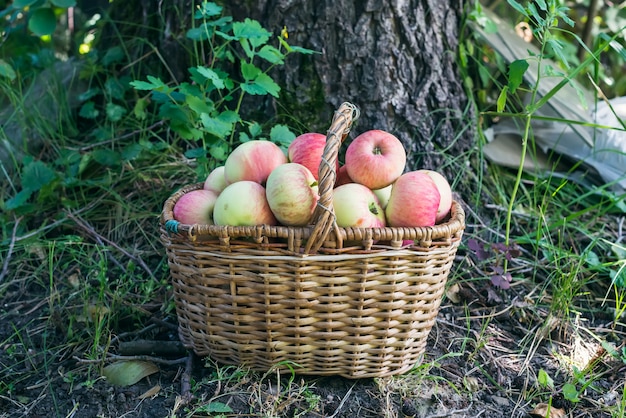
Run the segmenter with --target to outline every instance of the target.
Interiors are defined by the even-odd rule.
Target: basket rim
[[[173,208],[180,197],[189,192],[203,188],[203,182],[186,185],[175,192],[164,202],[163,208],[160,218],[160,224],[167,232],[192,241],[207,239],[253,238],[259,242],[264,238],[309,239],[316,225],[300,226],[267,225],[267,224],[251,226],[230,226],[199,224],[184,224],[174,219]],[[434,241],[448,241],[458,236],[465,229],[465,213],[460,202],[455,199],[452,203],[450,214],[445,222],[433,226],[417,227],[348,228],[336,226],[334,233],[327,238],[332,241],[332,235],[346,241],[354,237],[365,237],[370,240],[390,240],[392,247],[400,248],[404,240],[411,240],[422,243],[427,247]]]

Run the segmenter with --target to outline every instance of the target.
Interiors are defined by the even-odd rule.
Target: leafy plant
[[[157,103],[159,116],[167,120],[172,130],[183,139],[197,141],[200,146],[188,150],[185,155],[189,158],[195,158],[199,163],[198,174],[201,178],[213,167],[224,161],[236,144],[254,139],[265,138],[260,123],[242,120],[240,112],[245,95],[279,97],[280,87],[269,74],[273,66],[282,65],[289,54],[296,53],[310,54],[315,51],[287,44],[287,31],[280,32],[277,46],[270,45],[271,33],[262,27],[258,21],[247,18],[240,22],[234,22],[231,16],[223,16],[222,7],[212,2],[204,1],[193,16],[199,24],[187,32],[186,36],[193,41],[200,50],[198,56],[208,56],[207,62],[189,68],[190,81],[171,86],[155,76],[148,76],[146,81],[135,80],[130,83],[135,89],[151,92],[149,98],[139,98],[134,114],[141,119],[147,99]],[[269,131],[269,139],[285,148],[296,137],[285,125],[276,125]]]

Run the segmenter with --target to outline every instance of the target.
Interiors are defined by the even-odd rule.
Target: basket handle
[[[337,229],[336,220],[333,205],[333,191],[337,176],[336,169],[339,150],[344,140],[350,131],[352,124],[358,119],[360,112],[356,106],[348,102],[344,102],[335,113],[331,124],[327,133],[326,142],[319,168],[319,180],[318,188],[320,197],[313,215],[313,229],[304,250],[305,254],[316,253],[323,244],[332,229]]]

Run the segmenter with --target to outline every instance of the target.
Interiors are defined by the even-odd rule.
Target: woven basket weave
[[[339,149],[358,113],[353,105],[345,102],[336,112],[329,130],[319,175],[320,200],[311,227],[266,226],[243,227],[181,224],[174,220],[172,210],[179,197],[203,184],[189,185],[176,192],[165,202],[161,218],[161,239],[166,249],[173,286],[181,341],[198,355],[227,364],[243,365],[253,370],[266,371],[273,367],[290,368],[301,374],[338,375],[350,378],[382,377],[406,372],[420,362],[425,350],[427,338],[436,318],[447,278],[464,229],[464,213],[459,203],[454,201],[448,221],[432,227],[404,228],[339,228],[334,221],[332,191],[336,176],[334,169]]]

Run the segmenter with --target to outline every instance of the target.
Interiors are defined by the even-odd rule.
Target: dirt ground
[[[63,348],[64,328],[47,315],[45,297],[40,288],[14,287],[7,292],[0,309],[0,417],[191,417],[210,416],[359,417],[537,417],[531,413],[550,399],[552,409],[572,417],[611,417],[603,408],[620,402],[626,373],[626,363],[610,355],[589,336],[594,335],[618,345],[623,341],[625,329],[611,329],[610,311],[604,315],[579,313],[575,322],[547,318],[547,312],[535,303],[537,290],[521,281],[506,291],[494,288],[488,280],[460,282],[443,302],[435,327],[431,331],[424,362],[410,373],[390,378],[353,380],[336,377],[293,376],[289,374],[244,372],[234,367],[213,367],[210,363],[175,349],[171,355],[152,356],[160,369],[132,386],[116,387],[97,376],[99,363],[89,362],[87,354],[74,347]],[[126,323],[128,331],[110,343],[109,355],[117,355],[121,341],[144,341],[177,347],[176,318],[163,315],[155,308],[150,327],[140,330]],[[561,390],[563,383],[572,381],[572,370],[587,370],[577,382],[580,401],[576,404],[565,399]],[[536,382],[541,368],[554,380],[554,389],[540,387]]]

